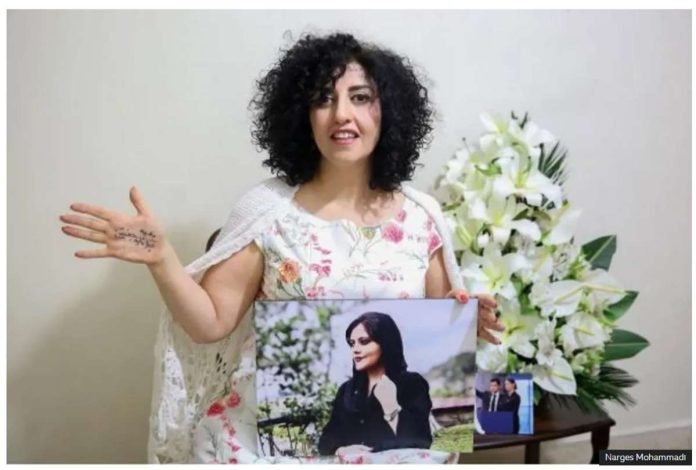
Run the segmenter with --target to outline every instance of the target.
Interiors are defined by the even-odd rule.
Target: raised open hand
[[[70,205],[71,209],[76,212],[93,216],[93,218],[74,214],[65,214],[60,216],[61,222],[72,224],[61,228],[66,235],[106,245],[101,249],[76,251],[75,256],[85,259],[111,257],[136,263],[149,264],[156,264],[163,259],[166,242],[164,231],[152,212],[145,203],[139,191],[135,186],[130,189],[130,199],[137,212],[137,215],[129,215],[101,207],[83,203],[75,203]]]

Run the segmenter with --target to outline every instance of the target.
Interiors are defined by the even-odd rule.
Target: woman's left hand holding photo
[[[477,324],[477,337],[493,344],[501,344],[501,341],[488,331],[489,329],[501,332],[505,330],[504,325],[498,321],[496,314],[497,303],[493,297],[487,294],[476,294],[472,296],[463,289],[453,289],[447,294],[447,298],[455,298],[459,303],[466,304],[471,297],[478,299]]]

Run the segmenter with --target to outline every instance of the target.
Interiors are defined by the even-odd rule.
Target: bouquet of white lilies
[[[638,292],[625,290],[607,273],[616,245],[616,236],[604,236],[579,247],[574,243],[573,232],[580,213],[565,197],[563,186],[566,154],[552,134],[530,121],[526,115],[521,119],[512,112],[510,120],[485,114],[480,117],[486,130],[475,145],[464,144],[446,164],[433,189],[449,224],[467,290],[472,293],[487,293],[495,296],[505,331],[495,335],[502,341],[498,346],[480,340],[476,358],[479,369],[492,372],[531,372],[534,376],[536,401],[545,393],[562,398],[575,398],[582,408],[603,408],[600,400],[614,400],[626,407],[634,401],[623,389],[636,383],[636,379],[608,362],[633,356],[648,345],[645,339],[633,333],[615,328],[615,322],[630,308]]]

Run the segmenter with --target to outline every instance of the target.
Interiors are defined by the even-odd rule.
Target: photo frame
[[[255,306],[257,369],[258,446],[260,455],[312,456],[333,454],[347,446],[362,446],[372,452],[400,448],[416,448],[456,452],[472,452],[474,428],[476,324],[477,301],[473,299],[463,305],[453,299],[417,299],[369,300],[324,300],[256,301]]]

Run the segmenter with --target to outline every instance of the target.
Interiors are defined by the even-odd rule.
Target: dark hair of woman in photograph
[[[432,405],[427,381],[418,373],[408,372],[401,334],[395,322],[389,315],[378,312],[369,312],[361,315],[350,323],[346,330],[345,337],[350,348],[353,360],[353,376],[340,386],[333,404],[330,420],[323,430],[318,444],[320,454],[329,455],[350,449],[362,451],[377,451],[395,448],[430,448],[432,437],[429,420]]]
[[[345,72],[348,63],[355,62],[361,65],[370,79],[372,90],[361,99],[372,101],[378,99],[381,107],[381,127],[380,136],[371,159],[370,188],[391,191],[398,189],[401,183],[411,179],[421,149],[428,144],[433,112],[427,90],[422,84],[409,60],[387,49],[358,40],[349,34],[338,33],[322,37],[303,35],[257,83],[257,92],[249,106],[255,112],[253,137],[258,148],[268,151],[269,157],[263,164],[292,186],[310,181],[318,171],[321,153],[316,143],[309,117],[311,108],[322,106],[330,100],[336,82]]]
[[[517,387],[515,379],[511,376],[507,376],[505,380],[504,385],[507,396],[503,406],[501,410],[505,411],[509,411],[513,413],[513,433],[518,435],[520,426],[519,417],[519,410],[521,402],[521,398],[517,391]]]

